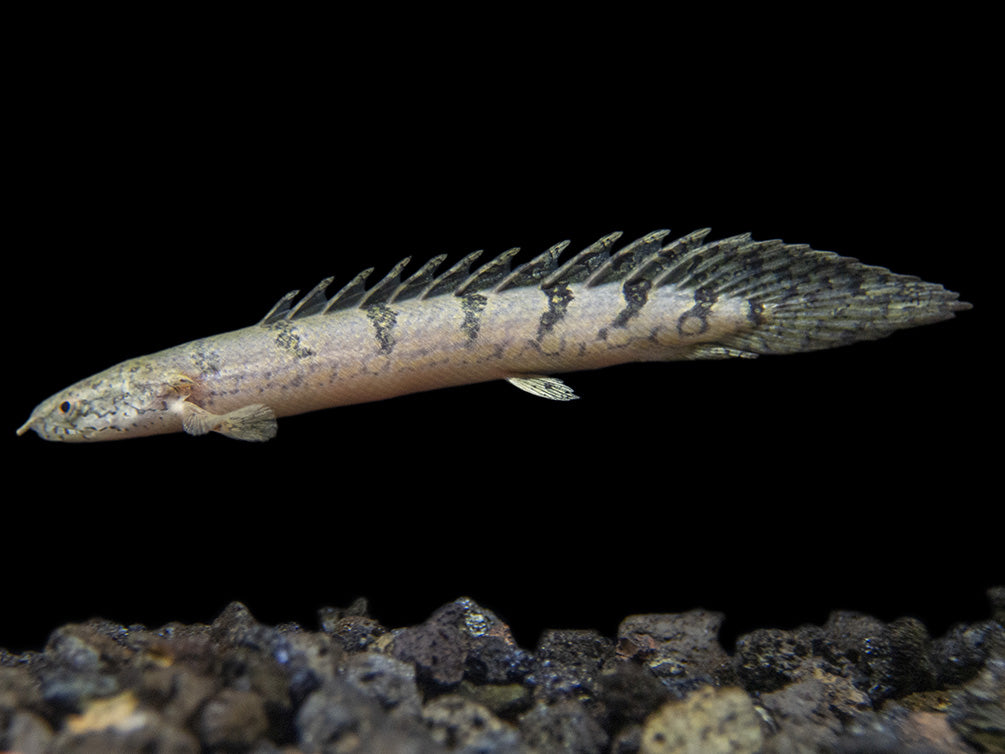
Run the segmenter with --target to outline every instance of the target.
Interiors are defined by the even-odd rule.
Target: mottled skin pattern
[[[824,253],[773,242],[758,245],[744,237],[703,245],[704,231],[661,248],[664,232],[646,237],[611,257],[611,239],[604,239],[558,268],[559,245],[511,274],[508,252],[469,275],[465,262],[433,280],[434,263],[399,286],[400,267],[367,293],[359,277],[330,302],[352,299],[352,307],[324,312],[323,284],[288,312],[290,299],[258,325],[201,339],[120,364],[69,387],[38,406],[18,433],[31,429],[49,440],[90,441],[184,431],[196,434],[214,430],[242,439],[264,440],[276,433],[273,418],[456,385],[599,368],[626,362],[741,356],[829,347],[948,317],[966,306],[940,287]]]

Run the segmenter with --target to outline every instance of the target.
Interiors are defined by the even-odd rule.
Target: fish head
[[[176,431],[181,428],[181,419],[175,407],[186,395],[178,390],[178,381],[166,379],[142,359],[130,362],[125,362],[72,385],[46,399],[33,410],[27,422],[16,431],[19,436],[31,429],[45,440],[72,442],[86,442],[119,439]]]

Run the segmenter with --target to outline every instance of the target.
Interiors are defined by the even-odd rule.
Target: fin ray
[[[454,292],[459,284],[469,276],[468,269],[482,255],[483,251],[479,250],[467,255],[438,277],[420,294],[420,298],[425,299]]]
[[[412,257],[406,257],[400,261],[376,284],[367,290],[358,304],[359,309],[365,307],[386,302],[399,286],[401,272],[410,261]]]
[[[447,258],[447,254],[441,254],[429,260],[414,274],[398,286],[388,299],[388,303],[405,300],[419,296],[431,283],[438,268]]]
[[[352,308],[360,302],[365,294],[365,282],[375,269],[369,268],[359,273],[333,296],[321,312],[321,314],[327,314],[331,312]]]
[[[543,280],[541,284],[541,288],[548,288],[561,283],[570,284],[584,281],[609,258],[611,248],[622,235],[620,231],[605,236],[578,253],[554,272]]]
[[[507,378],[507,382],[521,390],[542,398],[559,401],[571,401],[579,398],[571,387],[559,378],[546,375],[521,375]]]
[[[262,326],[270,324],[285,317],[290,308],[292,300],[299,294],[299,290],[292,290],[279,299],[279,300],[257,324]]]
[[[289,311],[285,315],[284,319],[291,320],[312,315],[324,309],[327,304],[327,300],[324,295],[326,290],[334,280],[334,277],[327,277],[321,281],[307,294]]]
[[[700,246],[705,238],[710,232],[711,228],[703,228],[679,238],[653,252],[649,257],[642,260],[634,271],[630,273],[626,280],[626,284],[631,285],[646,280],[652,282],[663,272],[670,267],[678,256]]]
[[[276,436],[277,424],[274,413],[269,407],[263,404],[250,404],[222,415],[213,413],[185,400],[181,405],[183,429],[188,435],[203,435],[213,431],[235,439],[259,442],[266,441]]]
[[[493,287],[497,282],[508,274],[510,270],[510,260],[521,250],[518,248],[511,248],[480,267],[457,286],[452,295],[461,296]]]
[[[632,242],[607,259],[604,263],[591,274],[584,283],[587,288],[618,281],[637,270],[641,260],[650,258],[654,252],[660,248],[660,241],[669,234],[669,230],[659,230],[646,235]]]
[[[542,279],[551,274],[556,269],[559,256],[571,243],[567,240],[556,244],[532,260],[520,266],[503,278],[493,290],[493,292],[501,292],[511,288],[535,285]]]

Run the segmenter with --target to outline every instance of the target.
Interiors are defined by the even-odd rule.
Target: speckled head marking
[[[72,442],[117,439],[129,436],[141,436],[167,431],[166,427],[181,428],[181,421],[175,409],[177,404],[184,400],[192,382],[178,375],[166,375],[154,365],[140,358],[122,363],[67,388],[38,405],[26,423],[16,431],[19,435],[32,430],[45,439]]]

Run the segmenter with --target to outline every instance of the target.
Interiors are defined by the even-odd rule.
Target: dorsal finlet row
[[[622,233],[608,234],[559,265],[559,258],[569,245],[568,240],[556,244],[530,261],[510,270],[510,262],[520,249],[509,249],[471,272],[471,268],[483,251],[473,251],[440,275],[435,274],[448,255],[442,254],[431,259],[402,281],[402,273],[411,257],[400,260],[378,283],[368,288],[364,285],[374,268],[363,270],[329,300],[324,295],[333,278],[325,278],[294,305],[298,291],[292,291],[283,296],[258,324],[263,325],[343,310],[446,295],[463,296],[483,291],[498,293],[521,287],[547,288],[581,282],[588,288],[612,283],[637,284],[646,280],[652,288],[670,284],[700,284],[720,256],[717,252],[743,256],[754,248],[763,252],[776,246],[794,248],[776,241],[752,242],[748,233],[705,244],[709,229],[703,228],[662,246],[669,230],[654,231],[611,253]],[[768,264],[776,263],[770,254]]]

